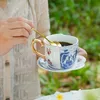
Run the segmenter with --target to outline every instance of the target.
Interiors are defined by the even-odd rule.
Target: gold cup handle
[[[31,44],[32,48],[32,51],[38,55],[39,56],[43,58],[44,60],[46,58],[45,55],[41,54],[43,53],[38,52],[34,46],[37,42],[38,43],[41,45],[42,48],[44,45],[43,41],[42,41],[38,39],[33,39],[32,42],[32,46]]]

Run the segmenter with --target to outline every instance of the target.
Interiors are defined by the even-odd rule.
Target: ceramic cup
[[[64,42],[68,43],[67,42],[71,44],[72,45],[65,46],[61,46],[61,47],[50,45],[50,43],[47,43],[49,42],[45,39],[42,41],[38,39],[34,39],[32,42],[32,48],[33,52],[37,54],[39,56],[46,60],[47,63],[49,67],[53,68],[54,69],[68,69],[72,67],[76,60],[78,48],[78,38],[74,37],[74,36],[59,34],[53,34],[55,35],[51,35],[47,36],[48,39],[52,41]],[[44,46],[45,50],[45,55],[44,55],[40,53],[35,49],[35,45],[37,42],[41,44],[41,46]]]

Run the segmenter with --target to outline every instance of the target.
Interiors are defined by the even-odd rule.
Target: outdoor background
[[[51,33],[53,34],[57,33],[70,34],[79,38],[79,40],[80,46],[86,50],[88,54],[88,56],[85,68],[81,69],[82,70],[73,71],[65,73],[53,73],[42,70],[39,70],[40,76],[41,85],[42,89],[42,94],[45,95],[51,94],[57,91],[66,92],[71,90],[86,89],[91,89],[100,87],[100,0],[49,0],[49,8],[51,28]]]

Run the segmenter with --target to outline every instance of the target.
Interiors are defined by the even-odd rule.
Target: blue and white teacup
[[[61,46],[61,47],[50,45],[46,39],[45,39],[42,41],[38,39],[34,39],[32,42],[32,46],[33,52],[34,52],[39,56],[45,59],[49,67],[50,67],[54,69],[70,69],[73,65],[75,63],[78,51],[78,38],[74,37],[74,36],[59,34],[53,34],[55,35],[51,35],[47,36],[48,39],[52,41],[61,42],[66,42],[71,44],[72,45],[65,46]],[[40,46],[44,46],[45,48],[45,55],[44,55],[40,53],[35,49],[34,44],[36,43],[38,42],[42,45]]]

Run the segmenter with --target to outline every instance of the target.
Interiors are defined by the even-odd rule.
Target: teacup
[[[54,69],[68,69],[72,67],[76,60],[78,48],[78,38],[75,37],[70,35],[56,34],[52,35],[47,36],[47,37],[49,40],[62,43],[63,41],[66,45],[66,43],[70,43],[70,44],[63,46],[60,47],[56,46],[50,45],[50,43],[45,39],[42,41],[38,39],[34,39],[32,42],[32,46],[33,52],[37,54],[39,56],[46,60],[47,63],[49,67],[53,68]],[[41,44],[41,46],[44,46],[45,50],[45,55],[42,54],[35,49],[35,43],[37,43],[37,42]]]

